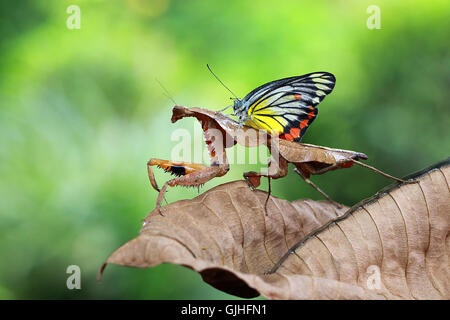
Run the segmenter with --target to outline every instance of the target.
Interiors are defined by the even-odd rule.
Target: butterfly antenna
[[[164,91],[164,93],[168,99],[169,98],[176,106],[177,104],[170,94],[169,93],[168,91],[156,77],[155,79],[156,81],[161,87]]]
[[[226,89],[237,99],[239,99],[236,94],[232,93],[234,92],[230,90],[218,77],[212,70],[208,64],[206,65],[209,70],[212,74]]]

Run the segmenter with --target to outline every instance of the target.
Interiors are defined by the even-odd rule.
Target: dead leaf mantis
[[[184,117],[195,117],[201,124],[211,160],[210,167],[203,164],[184,162],[177,162],[153,158],[148,161],[147,166],[149,179],[153,188],[159,192],[156,203],[156,209],[160,212],[161,203],[168,187],[181,186],[200,186],[214,178],[224,176],[230,169],[225,149],[237,144],[247,147],[256,147],[264,144],[269,148],[271,155],[267,172],[244,172],[244,177],[252,188],[260,186],[260,177],[267,177],[269,181],[269,196],[270,194],[270,179],[277,179],[286,176],[288,172],[288,163],[292,163],[295,167],[294,171],[298,174],[309,184],[335,205],[340,206],[310,180],[310,175],[318,175],[334,170],[351,167],[355,163],[370,169],[387,177],[402,182],[409,182],[392,176],[359,161],[369,159],[365,154],[353,151],[330,148],[280,139],[264,132],[247,126],[242,126],[234,120],[221,113],[201,108],[188,108],[181,106],[174,106],[171,120],[173,124]],[[166,182],[162,188],[158,187],[151,166],[157,166],[178,176]]]

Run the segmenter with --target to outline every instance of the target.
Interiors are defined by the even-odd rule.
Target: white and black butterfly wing
[[[335,77],[331,73],[325,72],[315,72],[309,74],[281,79],[267,83],[257,88],[251,92],[242,100],[242,104],[245,108],[250,120],[245,124],[260,129],[264,129],[270,132],[279,134],[282,139],[299,142],[307,129],[317,115],[318,111],[316,107],[333,89],[335,85]]]

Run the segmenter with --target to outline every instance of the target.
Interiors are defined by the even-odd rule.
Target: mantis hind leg
[[[308,175],[304,174],[298,167],[295,167],[294,170],[303,180],[315,189],[320,193],[329,201],[338,208],[342,208],[342,205],[334,201],[323,191],[317,186],[309,179]]]
[[[268,194],[264,205],[266,216],[267,214],[267,206],[271,193],[271,179],[277,179],[283,177],[287,175],[288,166],[287,161],[283,158],[279,158],[279,163],[275,162],[277,161],[270,160],[269,164],[269,168],[267,173],[257,172],[252,171],[244,173],[244,177],[247,182],[252,189],[256,188],[260,185],[260,181],[261,177],[268,177]]]
[[[266,177],[270,179],[276,179],[281,178],[287,175],[288,167],[287,161],[284,158],[280,158],[278,163],[272,160],[269,161],[269,167],[267,173],[262,172],[258,172],[252,171],[244,173],[244,177],[251,188],[257,188],[260,184],[260,177]]]

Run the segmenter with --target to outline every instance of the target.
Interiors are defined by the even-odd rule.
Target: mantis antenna
[[[168,91],[156,77],[155,80],[161,87],[165,93],[166,97],[170,99],[176,106],[177,104],[170,94],[169,93]]]

